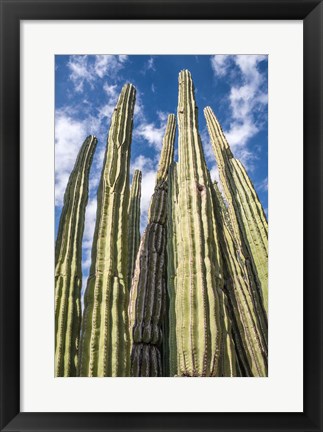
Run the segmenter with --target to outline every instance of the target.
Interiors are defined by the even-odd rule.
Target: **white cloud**
[[[135,169],[139,169],[142,173],[141,198],[141,232],[143,232],[146,227],[148,218],[148,212],[152,195],[154,191],[155,186],[157,166],[153,160],[143,155],[139,155],[133,162],[130,167],[131,174]]]
[[[100,119],[90,115],[83,120],[78,120],[70,106],[63,109],[57,110],[55,114],[55,204],[58,206],[62,206],[66,186],[71,172],[73,168],[80,148],[87,136],[91,134],[97,136],[97,133],[100,128]]]
[[[90,199],[89,200],[86,208],[85,221],[84,231],[82,245],[83,250],[82,251],[82,271],[83,275],[82,286],[82,292],[85,291],[87,279],[91,263],[91,259],[92,245],[93,239],[96,220],[97,200],[96,194],[95,197]]]
[[[148,70],[152,70],[155,71],[154,58],[152,57],[151,56],[148,60],[147,64],[147,68]]]
[[[55,204],[61,206],[63,202],[64,194],[68,179],[76,160],[77,155],[82,144],[86,137],[86,132],[85,125],[81,122],[77,121],[63,113],[61,114],[56,115],[55,128]]]
[[[213,55],[215,56],[211,56],[211,64],[212,68],[216,75],[221,77],[225,75],[227,73],[230,62],[230,60],[232,56],[228,55]]]
[[[142,70],[141,71],[142,74],[145,75],[147,71],[151,70],[152,71],[156,71],[155,63],[155,59],[152,57],[150,57],[145,63]]]
[[[128,57],[124,55],[95,55],[94,69],[95,73],[101,78],[108,75],[112,77],[116,77],[119,71],[123,68],[126,61]]]
[[[70,57],[67,65],[70,71],[70,80],[72,81],[77,92],[83,92],[85,82],[93,88],[95,81],[98,79],[113,77],[113,78],[118,77],[118,74],[127,60],[127,56],[123,55],[98,55],[94,56],[82,55],[75,55]]]
[[[118,55],[118,58],[119,62],[124,63],[128,60],[128,55]]]
[[[267,58],[263,55],[250,55],[220,56],[218,55],[211,58],[211,64],[216,76],[224,77],[231,69],[230,67],[232,60],[240,72],[241,85],[233,84],[230,91],[229,100],[231,111],[231,120],[229,128],[224,132],[229,143],[236,157],[242,160],[244,164],[252,168],[252,161],[256,156],[250,152],[247,147],[249,140],[259,132],[261,126],[259,121],[256,117],[256,113],[260,113],[268,103],[268,94],[262,90],[262,85],[264,81],[264,76],[259,70],[258,64]]]
[[[138,89],[135,111],[135,118],[138,122],[133,131],[133,137],[139,139],[143,139],[147,142],[149,146],[154,148],[159,153],[162,147],[162,142],[164,135],[166,127],[168,114],[161,111],[157,111],[157,122],[148,122],[144,114],[144,107],[142,103],[141,94]]]
[[[215,157],[212,146],[209,134],[207,128],[205,128],[200,135],[203,147],[203,149],[206,161],[209,162],[213,162],[215,161]]]
[[[117,100],[118,95],[117,84],[113,85],[109,85],[106,81],[103,86],[103,90],[105,91],[108,96],[114,100]]]
[[[265,55],[235,55],[234,58],[235,62],[240,68],[245,77],[252,78],[258,82],[259,83],[262,79],[260,74],[257,68],[259,62],[266,60],[267,56]]]
[[[162,123],[167,122],[168,117],[168,113],[161,111],[157,111],[157,115],[159,119],[160,122]]]
[[[262,181],[255,184],[255,187],[258,192],[264,192],[268,191],[268,177],[267,177],[262,180]]]
[[[241,121],[236,121],[232,122],[229,131],[224,132],[229,143],[232,148],[239,146],[244,147],[248,140],[258,132],[258,129],[254,123],[248,118],[246,118]]]
[[[136,86],[137,91],[136,96],[136,101],[134,111],[134,116],[136,120],[143,121],[144,119],[144,106],[142,100],[142,94]]]
[[[154,161],[151,159],[143,155],[140,155],[131,163],[130,168],[130,173],[133,174],[136,169],[137,169],[143,172],[152,170],[155,168]]]
[[[161,125],[163,126],[158,127],[153,123],[148,123],[144,121],[138,125],[135,129],[134,132],[134,136],[142,138],[146,140],[150,146],[155,148],[155,149],[159,151],[161,149],[162,145],[162,140],[164,135],[166,124]]]
[[[211,179],[213,182],[216,181],[219,183],[220,179],[219,178],[219,171],[217,165],[213,165],[210,170],[210,173]]]
[[[96,218],[97,204],[97,197],[95,196],[94,198],[90,199],[89,200],[86,208],[85,223],[83,239],[83,247],[86,249],[91,249],[94,231]]]
[[[82,92],[85,81],[92,86],[93,81],[94,77],[90,70],[88,66],[88,55],[75,55],[70,57],[67,65],[70,70],[70,78],[74,84],[75,90],[78,92]]]

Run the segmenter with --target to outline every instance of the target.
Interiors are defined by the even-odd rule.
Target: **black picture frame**
[[[0,0],[1,12],[1,110],[0,176],[1,180],[0,209],[0,278],[1,337],[0,404],[1,411],[0,424],[1,431],[77,431],[225,431],[322,431],[322,413],[323,409],[322,388],[322,267],[322,195],[323,98],[323,2],[316,0],[128,0],[64,0]],[[294,19],[303,20],[304,40],[304,259],[304,413],[52,413],[20,413],[20,320],[19,316],[20,276],[20,151],[19,141],[20,121],[20,20],[33,20],[144,19],[230,19],[285,20]]]

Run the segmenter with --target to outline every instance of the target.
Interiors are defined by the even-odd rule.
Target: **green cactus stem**
[[[264,211],[251,181],[243,165],[233,155],[219,123],[210,107],[205,107],[204,112],[208,129],[219,170],[220,178],[228,205],[229,212],[236,238],[245,257],[250,263],[254,278],[266,312],[268,314],[268,224]]]
[[[128,214],[129,216],[129,242],[128,279],[128,288],[130,289],[135,266],[135,262],[140,242],[140,211],[141,189],[142,174],[140,170],[135,170],[133,176],[131,188],[130,193],[130,198]]]
[[[61,214],[55,250],[55,376],[60,377],[76,376],[79,339],[81,320],[81,307],[80,300],[82,281],[82,271],[81,267],[82,253],[82,239],[84,228],[85,211],[88,199],[88,192],[89,172],[97,142],[95,136],[88,136],[81,147],[73,170],[69,178],[64,197],[64,204]]]
[[[141,241],[137,258],[130,296],[129,314],[132,337],[131,370],[131,376],[162,376],[162,359],[161,355],[162,337],[162,330],[164,318],[166,291],[165,285],[166,271],[166,244],[167,202],[167,181],[169,166],[173,160],[175,131],[175,116],[171,114],[168,118],[156,180],[155,190],[151,200],[148,218],[148,224]]]
[[[170,350],[176,349],[177,353],[170,353],[171,358],[176,355],[177,361],[177,376],[222,376],[223,319],[222,288],[223,283],[220,252],[217,236],[213,202],[210,188],[211,184],[210,176],[207,170],[198,129],[197,108],[194,96],[194,88],[190,72],[185,70],[179,73],[179,91],[178,114],[179,136],[178,189],[178,221],[176,233],[177,239],[177,268],[175,282],[175,309],[176,323],[170,322],[170,328],[176,325],[176,348],[170,343]]]
[[[221,247],[224,277],[224,285],[223,289],[225,297],[224,301],[225,305],[225,319],[227,334],[227,358],[224,363],[225,369],[225,374],[233,374],[245,376],[267,376],[267,328],[262,316],[258,314],[258,308],[254,306],[258,298],[255,298],[248,272],[245,260],[241,254],[233,233],[231,221],[224,200],[216,182],[215,182],[212,188],[213,197],[215,205],[215,217],[217,222],[219,239]]]
[[[97,216],[92,249],[92,261],[84,301],[84,310],[81,339],[79,369],[79,376],[129,376],[130,370],[130,353],[129,328],[127,310],[129,297],[128,278],[128,217],[130,148],[132,133],[135,98],[135,89],[133,85],[127,83],[122,90],[113,114],[107,142],[107,148],[98,193],[98,201]]]
[[[177,375],[177,359],[176,324],[176,303],[175,288],[177,280],[178,255],[177,251],[178,233],[178,188],[177,165],[174,161],[170,166],[168,180],[168,189],[167,212],[169,216],[167,219],[167,290],[168,306],[167,310],[168,314],[167,319],[168,323],[167,328],[167,338],[164,350],[167,355],[164,368],[167,373],[164,374],[167,376],[173,376]]]

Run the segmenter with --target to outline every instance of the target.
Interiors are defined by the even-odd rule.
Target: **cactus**
[[[198,130],[197,109],[194,96],[194,87],[189,71],[185,70],[179,73],[179,92],[178,113],[179,135],[178,190],[178,223],[176,227],[177,247],[173,254],[177,254],[177,262],[176,277],[174,281],[175,307],[176,323],[172,322],[172,312],[170,316],[170,329],[176,327],[176,347],[170,342],[170,357],[177,359],[177,376],[222,376],[223,317],[221,260],[215,222],[213,201],[210,188],[211,182],[209,173],[207,169]],[[171,352],[175,349],[176,353]]]
[[[89,173],[97,141],[94,136],[89,136],[83,143],[67,185],[56,244],[55,259],[55,376],[180,376],[184,377],[241,376],[267,376],[268,366],[267,280],[268,276],[268,226],[266,217],[251,181],[241,163],[234,158],[220,125],[210,107],[206,107],[204,112],[224,191],[223,196],[216,181],[213,185],[205,161],[198,126],[198,118],[192,79],[188,70],[179,73],[178,108],[177,113],[179,132],[179,162],[174,163],[175,115],[168,116],[154,191],[150,204],[147,227],[140,242],[141,171],[135,170],[130,192],[129,180],[130,150],[136,90],[130,83],[123,87],[112,117],[98,192],[97,216],[92,248],[92,260],[84,300],[84,311],[81,325],[80,296],[82,278],[81,256],[85,211],[88,198]]]
[[[130,296],[129,313],[132,336],[131,371],[132,376],[162,376],[162,360],[161,356],[162,330],[165,309],[166,245],[167,183],[168,170],[173,159],[175,132],[175,116],[169,114],[168,118],[156,180],[155,190],[151,200],[148,218],[148,224],[141,241],[137,257],[135,271]]]
[[[168,324],[167,328],[168,332],[164,350],[167,354],[167,358],[165,362],[165,368],[167,372],[167,376],[174,376],[177,374],[176,323],[176,303],[175,288],[177,280],[177,276],[178,256],[177,252],[178,222],[178,188],[177,167],[177,163],[173,162],[170,166],[168,180],[168,189],[167,212],[169,217],[167,219],[167,292],[168,306],[167,310],[168,316],[166,317]]]
[[[215,182],[212,188],[213,197],[215,205],[215,217],[219,228],[218,232],[223,262],[224,279],[225,311],[225,320],[227,332],[227,341],[229,352],[224,366],[230,369],[225,371],[230,374],[230,370],[237,375],[241,374],[244,376],[267,376],[267,328],[262,316],[259,316],[255,303],[254,291],[248,275],[248,270],[244,259],[239,252],[239,248],[233,234],[231,221],[225,204],[216,182]]]
[[[98,193],[98,201],[97,216],[92,249],[92,261],[84,301],[84,310],[80,349],[79,376],[129,376],[130,368],[129,360],[130,354],[129,329],[127,311],[129,293],[128,284],[128,221],[130,148],[135,100],[135,88],[130,84],[126,84],[122,90],[113,114],[107,142],[107,148]]]
[[[128,270],[128,288],[130,289],[135,266],[135,262],[140,242],[140,208],[141,190],[141,186],[142,174],[140,170],[135,170],[133,176],[130,194],[130,198],[128,214],[129,220],[129,245],[128,249],[129,253]]]
[[[55,376],[76,376],[77,366],[77,356],[81,319],[81,307],[80,300],[82,281],[82,271],[81,267],[82,253],[82,239],[84,228],[85,211],[88,199],[88,190],[89,172],[97,142],[95,136],[88,136],[81,147],[75,165],[68,182],[64,197],[64,203],[61,215],[55,249]]]
[[[268,224],[264,211],[249,177],[241,162],[234,158],[221,127],[212,110],[210,107],[205,107],[204,112],[208,129],[219,170],[220,178],[228,205],[229,212],[236,238],[246,259],[250,260],[250,265],[259,294],[262,300],[261,302],[267,314],[268,312]],[[259,313],[261,314],[261,308],[259,308]]]

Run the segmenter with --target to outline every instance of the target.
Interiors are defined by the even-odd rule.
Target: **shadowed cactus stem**
[[[215,212],[217,224],[219,228],[218,233],[221,249],[224,277],[224,285],[223,289],[225,297],[225,320],[227,333],[228,355],[224,363],[227,373],[231,372],[228,368],[235,370],[235,374],[245,376],[267,376],[267,327],[261,316],[259,316],[255,304],[254,291],[248,275],[248,270],[243,257],[240,253],[233,233],[229,215],[221,193],[218,188],[216,181],[212,189],[213,197],[215,205]]]
[[[177,254],[178,232],[178,186],[177,163],[173,162],[170,167],[168,181],[168,191],[167,210],[168,214],[167,223],[167,277],[168,313],[167,319],[168,321],[168,337],[166,342],[168,346],[164,348],[168,355],[168,357],[165,362],[165,367],[168,373],[167,376],[174,376],[177,374],[176,323],[176,303],[175,288],[177,281],[178,253]]]
[[[129,250],[128,273],[128,288],[131,289],[131,283],[134,271],[135,263],[136,258],[140,242],[140,210],[141,188],[142,174],[140,170],[135,170],[133,176],[130,194],[129,211],[128,210],[129,218]]]
[[[76,376],[78,347],[81,321],[81,307],[80,300],[82,281],[82,271],[81,267],[82,253],[82,239],[84,228],[85,211],[88,199],[88,190],[89,172],[97,142],[95,136],[88,136],[81,147],[75,165],[68,182],[64,197],[64,203],[61,215],[56,243],[55,258],[55,376]]]
[[[228,205],[228,209],[236,239],[245,257],[250,263],[251,270],[265,310],[268,314],[268,224],[264,211],[251,181],[243,165],[233,155],[219,123],[210,107],[205,107],[204,112],[208,129],[219,170],[220,178]],[[257,312],[261,314],[261,307]]]
[[[167,181],[169,166],[173,160],[175,131],[175,116],[171,114],[168,118],[156,180],[155,190],[151,200],[148,218],[148,224],[141,240],[136,262],[130,297],[129,313],[130,319],[130,327],[132,336],[131,371],[132,376],[162,376],[162,359],[161,355],[162,329],[164,318],[166,294],[165,284],[166,272],[166,233],[167,211]]]
[[[126,84],[122,90],[113,114],[107,142],[107,148],[98,193],[97,217],[92,248],[92,261],[85,295],[80,352],[79,376],[129,376],[130,369],[129,354],[130,344],[127,311],[129,291],[128,284],[128,221],[130,145],[131,141],[136,89],[130,84]]]

